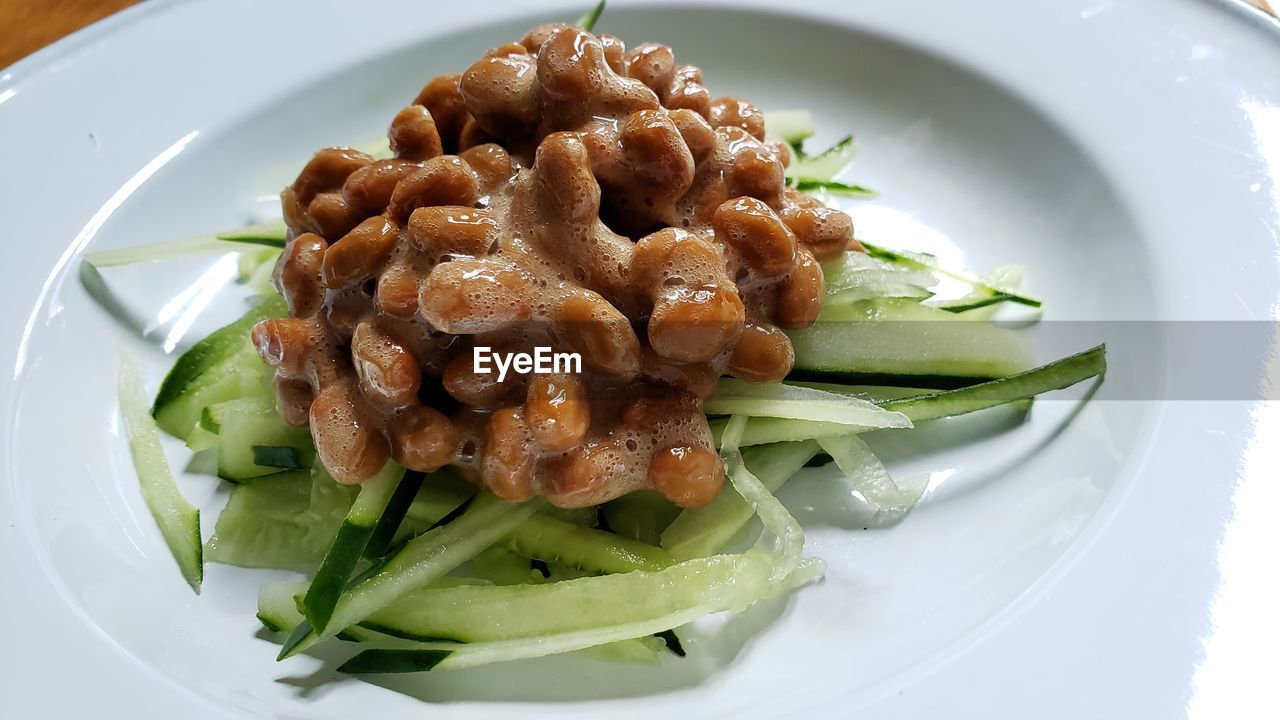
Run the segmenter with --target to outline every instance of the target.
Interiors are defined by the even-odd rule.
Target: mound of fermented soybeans
[[[821,310],[824,282],[819,262],[839,256],[853,236],[849,217],[783,186],[789,147],[766,137],[764,119],[754,104],[731,98],[711,100],[698,68],[676,64],[670,47],[645,43],[627,51],[619,39],[564,25],[547,25],[488,53],[461,74],[434,78],[392,122],[388,134],[394,158],[378,160],[349,148],[320,150],[281,197],[290,238],[276,268],[275,282],[289,304],[290,317],[262,322],[252,336],[260,354],[275,370],[281,410],[288,423],[310,426],[321,462],[339,482],[358,483],[370,477],[389,460],[425,472],[449,465],[508,501],[542,495],[561,507],[589,506],[647,487],[684,507],[704,506],[722,489],[724,475],[701,404],[722,374],[759,382],[779,381],[791,370],[794,354],[784,330],[810,325]],[[530,352],[537,347],[581,355],[582,372],[485,374],[473,366],[477,346],[495,353]]]

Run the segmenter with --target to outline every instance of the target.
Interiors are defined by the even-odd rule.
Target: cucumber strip
[[[654,570],[668,566],[674,561],[665,551],[656,546],[581,525],[555,516],[549,511],[533,517],[506,535],[498,544],[525,557],[550,562],[560,562],[566,565],[591,572],[618,573],[641,569]],[[408,510],[408,523],[420,533],[431,529],[450,514],[459,511],[474,494],[463,485],[439,482],[433,479],[418,496]]]
[[[852,135],[843,138],[831,147],[817,155],[811,156],[801,152],[796,152],[792,162],[785,172],[786,177],[802,177],[829,180],[834,178],[852,162],[855,149]]]
[[[738,444],[747,420],[746,416],[735,416],[730,419],[723,435],[721,455],[726,467],[726,475],[739,495],[745,499],[760,518],[767,535],[761,535],[754,547],[776,553],[777,560],[771,574],[771,581],[778,581],[790,574],[798,565],[804,542],[803,532],[798,523],[774,496],[746,466]]]
[[[264,392],[212,405],[203,410],[200,421],[189,436],[189,446],[210,444],[211,440],[203,437],[203,429],[211,425],[218,427],[216,445],[218,449],[218,475],[224,479],[239,482],[279,472],[283,469],[301,469],[311,467],[316,456],[308,427],[296,427],[286,424],[278,412],[274,395]],[[245,358],[245,362],[259,362],[255,355]]]
[[[873,197],[878,194],[875,190],[859,185],[805,176],[793,177],[786,178],[785,184],[802,192],[824,192],[838,195],[864,197]]]
[[[795,110],[773,111],[765,113],[765,125],[767,135],[780,139],[790,145],[796,145],[815,134],[814,125],[811,113],[807,110]]]
[[[445,574],[503,537],[530,517],[541,508],[542,503],[536,500],[520,504],[505,503],[486,492],[469,506],[466,512],[452,522],[412,539],[375,572],[342,593],[324,630],[318,632],[305,623],[299,626],[280,652],[278,659],[284,659],[307,649],[318,642],[371,615],[414,588],[421,586]]]
[[[152,244],[92,252],[84,255],[82,261],[98,269],[144,263],[163,261],[196,255],[219,253],[237,252],[241,249],[214,236],[200,236],[178,240],[168,241]]]
[[[286,243],[288,228],[283,220],[276,220],[266,223],[253,225],[230,231],[220,233],[216,236],[218,240],[244,244],[254,244],[277,248],[283,248]]]
[[[341,594],[356,565],[364,555],[366,547],[398,486],[407,476],[406,470],[389,460],[380,471],[362,484],[360,491],[317,571],[303,602],[304,614],[317,631],[323,633]]]
[[[680,513],[681,509],[656,492],[647,490],[633,492],[608,502],[602,506],[602,511],[610,529],[616,534],[655,546],[661,543],[661,534]]]
[[[661,544],[674,558],[681,561],[710,555],[723,549],[747,523],[753,515],[752,506],[737,493],[722,492],[711,503],[701,508],[683,511],[662,533]],[[814,440],[795,443],[780,443],[749,448],[742,452],[744,463],[767,490],[775,492],[819,452],[820,448]]]
[[[926,487],[926,483],[917,483],[913,486],[901,487],[892,479],[883,465],[864,442],[854,434],[845,436],[824,438],[817,440],[824,451],[832,457],[840,469],[869,503],[879,508],[894,508],[909,509],[916,504]]]
[[[732,594],[755,596],[759,587],[742,588],[741,585],[757,585],[767,578],[772,565],[766,553],[758,551],[737,555],[721,555],[690,560],[660,571],[585,577],[553,583],[418,589],[364,620],[360,626],[397,637],[424,642],[447,640],[468,643],[499,642],[546,637],[664,617],[685,608],[699,608],[715,601],[729,589]],[[629,636],[646,636],[684,623],[678,623]],[[737,605],[739,610],[750,604],[748,600]]]
[[[350,508],[357,488],[338,484],[322,472],[294,471],[260,478],[251,483],[235,486],[217,521],[213,535],[205,546],[205,559],[212,562],[255,568],[269,568],[311,573],[319,565]]]
[[[954,314],[906,300],[885,299],[878,301],[824,308],[818,323],[807,328],[789,332],[795,354],[795,370],[838,376],[881,376],[950,377],[988,379],[1010,375],[1034,367],[1029,340],[1020,333],[984,322],[967,320]]]
[[[133,359],[121,352],[118,385],[119,402],[127,429],[129,446],[144,501],[187,582],[198,594],[203,577],[203,553],[200,532],[199,511],[182,496],[175,482],[163,452],[158,427],[148,411],[141,371]]]
[[[363,555],[367,560],[376,561],[387,555],[395,537],[400,529],[411,505],[422,488],[426,475],[421,472],[409,470],[398,484],[365,547]]]
[[[649,665],[658,664],[661,660],[661,652],[668,646],[656,635],[648,636],[616,641],[587,648],[582,651],[594,659],[606,662],[636,664],[640,663]]]
[[[959,313],[1007,302],[1014,301],[1014,296],[1002,293],[979,297],[968,296],[952,301],[947,301],[931,304],[931,306],[953,313]]]
[[[281,633],[289,633],[305,619],[297,607],[294,597],[306,591],[308,583],[294,581],[267,582],[259,587],[257,609],[257,617],[270,631]]]
[[[736,379],[721,379],[716,390],[704,403],[704,411],[708,414],[731,414],[758,417],[768,417],[829,422],[865,428],[909,427],[911,423],[905,416],[883,409],[873,403],[856,397],[827,392],[812,388],[781,383],[750,383]]]
[[[255,445],[251,447],[254,464],[262,466],[289,469],[304,469],[308,466],[303,463],[297,448],[286,446]]]
[[[753,417],[748,420],[738,444],[743,447],[782,442],[790,442],[827,437],[835,437],[864,431],[869,429],[837,423],[777,418]],[[728,418],[711,418],[709,422],[714,441],[718,447],[722,445],[723,433],[728,422]]]
[[[605,9],[606,4],[606,0],[602,0],[578,20],[575,24],[582,29],[588,32],[591,32]]]
[[[248,311],[244,316],[201,340],[179,358],[161,384],[152,407],[152,414],[160,428],[172,435],[184,439],[199,420],[202,410],[212,404],[241,397],[251,391],[270,393],[270,371],[258,358],[249,340],[249,333],[256,323],[266,318],[283,316],[288,312],[284,300],[278,295],[271,295]]]
[[[944,391],[885,401],[883,407],[903,414],[917,422],[963,414],[1034,397],[1043,393],[1068,387],[1091,377],[1106,376],[1106,350],[1104,344],[1093,348],[1021,373],[960,389]]]
[[[502,544],[521,556],[550,562],[555,561],[590,572],[623,573],[639,570],[658,570],[674,563],[668,552],[659,547],[596,529],[584,527],[545,515],[539,515],[530,518],[507,536]]]
[[[652,609],[663,606],[674,609],[664,615],[651,614],[633,622],[619,623],[610,618],[605,625],[576,631],[514,640],[452,645],[437,642],[424,644],[420,648],[378,652],[382,663],[372,668],[363,660],[338,667],[344,672],[363,667],[366,671],[385,672],[391,665],[386,661],[399,658],[401,664],[414,654],[434,651],[450,653],[432,666],[441,669],[464,668],[575,651],[633,638],[642,637],[685,624],[704,615],[725,610],[740,611],[755,603],[815,580],[821,576],[819,564],[805,562],[780,582],[770,582],[771,560],[765,553],[754,551],[739,555],[716,556],[705,560],[729,559],[734,564],[716,568],[694,567],[688,578],[640,578],[651,580],[633,594],[614,593],[611,588],[600,594],[603,605],[622,614],[639,609]],[[571,581],[631,579],[646,574],[632,573]],[[551,588],[564,583],[513,587]],[[697,606],[691,603],[708,596],[707,601]],[[683,568],[684,563],[662,572]]]
[[[678,637],[673,630],[668,630],[659,633],[655,633],[653,637],[662,641],[663,646],[674,654],[679,657],[685,657],[686,653]]]
[[[997,286],[966,272],[942,267],[930,256],[904,250],[893,249],[860,240],[869,255],[902,265],[924,269],[934,273],[945,275],[966,283],[977,289],[981,289],[991,294],[1003,294],[1009,296],[1009,301],[1034,307],[1042,307],[1042,300],[1019,292],[1013,288]]]

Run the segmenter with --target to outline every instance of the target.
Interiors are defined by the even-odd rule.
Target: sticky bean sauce
[[[449,464],[509,501],[542,495],[563,508],[597,504],[638,489],[654,489],[682,507],[703,506],[718,494],[725,478],[701,404],[722,373],[761,383],[782,380],[794,362],[790,341],[781,329],[808,326],[820,310],[824,283],[818,263],[842,252],[853,241],[849,217],[783,187],[786,145],[767,138],[764,117],[753,103],[733,98],[712,99],[697,68],[677,63],[670,47],[646,43],[627,51],[619,39],[557,24],[537,27],[520,40],[489,52],[461,74],[434,78],[388,126],[393,159],[379,160],[349,148],[319,151],[281,198],[290,238],[273,278],[290,307],[290,317],[261,323],[252,336],[262,358],[274,367],[282,415],[291,423],[310,426],[321,460],[339,482],[362,483],[389,459],[424,472]],[[502,381],[473,367],[473,347],[508,353],[542,346],[582,355],[581,373],[510,374]]]

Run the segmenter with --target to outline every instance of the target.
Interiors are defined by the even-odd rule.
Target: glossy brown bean
[[[323,238],[312,233],[304,233],[289,241],[277,260],[273,275],[274,284],[284,297],[289,307],[290,315],[296,317],[309,317],[319,310],[324,300],[324,289],[322,273],[323,260],[328,244]]]
[[[713,450],[703,447],[687,445],[676,445],[662,448],[655,452],[650,460],[647,478],[652,488],[678,506],[688,509],[702,507],[714,500],[722,488],[725,474],[722,462]]]
[[[388,132],[388,138],[391,150],[401,159],[412,161],[423,161],[442,154],[442,142],[431,113],[422,105],[410,105],[399,112],[393,120]]]
[[[331,241],[344,235],[357,225],[365,216],[347,203],[340,191],[318,193],[307,207],[307,213],[315,232]]]
[[[590,507],[614,498],[640,486],[644,479],[640,477],[632,477],[635,473],[630,471],[636,463],[634,457],[636,453],[625,446],[625,441],[613,437],[595,442],[574,451],[560,461],[553,464],[545,479],[551,486],[546,492],[547,498],[553,505],[563,508]]]
[[[317,454],[323,466],[339,483],[350,484],[363,482],[378,472],[390,457],[389,443],[349,382],[340,382],[325,388],[317,395],[310,408],[309,421]]]
[[[625,379],[633,378],[638,374],[640,363],[640,343],[627,318],[600,295],[588,290],[581,290],[561,299],[551,315],[556,335],[570,350],[580,354],[584,365],[613,376]]]
[[[687,392],[700,399],[705,399],[715,390],[718,374],[712,366],[706,363],[676,363],[660,356],[647,346],[642,349],[641,379],[648,383],[664,386]]]
[[[519,43],[510,42],[484,52],[483,57],[495,57],[526,56],[530,54],[524,46]]]
[[[481,477],[486,486],[498,497],[509,502],[521,502],[530,499],[534,495],[533,476],[535,457],[532,438],[520,407],[506,407],[494,411],[485,428],[484,451],[481,463]]]
[[[393,265],[380,273],[376,290],[376,297],[378,309],[390,316],[402,319],[410,319],[418,313],[419,275],[416,271],[402,265]]]
[[[664,104],[671,109],[687,109],[705,118],[709,118],[711,103],[710,94],[706,88],[699,83],[683,81],[677,78],[668,89]]]
[[[626,72],[626,48],[622,40],[612,35],[602,33],[598,38],[602,47],[606,63],[615,74],[621,75]]]
[[[499,145],[494,143],[484,143],[468,147],[458,155],[477,174],[483,192],[492,193],[505,188],[516,171],[516,166],[509,153]]]
[[[421,163],[401,159],[391,158],[374,162],[353,172],[347,179],[342,189],[342,193],[349,206],[362,213],[371,214],[381,213],[388,205],[397,184],[402,180],[423,167]]]
[[[419,297],[419,313],[436,329],[451,334],[475,334],[495,331],[525,322],[532,316],[533,306],[529,284],[525,276],[507,263],[478,259],[462,258],[438,265],[430,272],[422,286]]]
[[[635,286],[653,294],[659,286],[694,285],[710,285],[723,278],[724,254],[716,245],[688,231],[677,228],[666,228],[641,238],[636,243],[629,262],[629,278]]]
[[[509,375],[505,382],[499,383],[497,373],[480,373],[475,370],[473,352],[469,349],[454,357],[445,368],[442,378],[443,385],[447,393],[459,402],[472,408],[487,409],[499,407],[511,396],[518,383],[512,381]]]
[[[712,126],[717,128],[724,127],[739,127],[757,140],[763,141],[765,137],[765,121],[763,113],[752,103],[734,98],[719,98],[711,102],[709,119]]]
[[[774,325],[765,323],[747,322],[733,349],[727,370],[734,377],[755,382],[778,382],[784,379],[794,365],[794,352],[789,337]]]
[[[789,167],[792,161],[792,152],[790,147],[787,143],[780,140],[770,138],[765,140],[765,145],[774,155],[783,168]]]
[[[310,384],[307,380],[277,374],[273,380],[277,395],[277,406],[282,418],[287,424],[300,427],[308,425],[310,408],[314,398],[314,394]]]
[[[289,376],[303,376],[307,371],[307,361],[317,343],[316,326],[313,321],[296,318],[274,318],[261,321],[251,330],[251,340],[258,354],[266,364]]]
[[[406,230],[407,236],[423,251],[435,253],[445,253],[475,256],[487,255],[498,239],[499,227],[497,220],[491,211],[463,206],[433,206],[416,209],[411,215]]]
[[[421,372],[415,358],[398,340],[379,329],[375,324],[366,321],[356,325],[351,342],[351,357],[359,382],[360,389],[370,401],[379,406],[394,408],[404,407],[415,401],[418,390],[421,385]]]
[[[530,53],[535,53],[539,52],[542,46],[552,34],[564,28],[569,27],[566,23],[547,23],[533,28],[520,40],[520,44],[524,46]]]
[[[299,202],[296,192],[291,186],[282,191],[280,196],[282,215],[287,227],[295,234],[300,234],[304,232],[312,232],[314,229],[309,218],[306,213],[306,207]]]
[[[336,147],[322,149],[313,156],[303,168],[292,187],[298,201],[304,207],[308,206],[318,193],[340,188],[350,174],[360,168],[373,162],[373,158],[367,154],[350,148]]]
[[[775,296],[776,304],[772,319],[780,326],[787,329],[796,329],[809,326],[816,320],[821,311],[825,290],[825,282],[821,267],[810,252],[802,249],[797,254],[797,261],[794,268],[777,287]]]
[[[387,212],[392,220],[403,226],[413,211],[420,207],[436,205],[474,205],[479,195],[478,179],[466,163],[456,156],[440,156],[427,161],[422,168],[400,181],[393,192]]]
[[[728,190],[731,195],[755,197],[770,205],[778,205],[781,191],[784,187],[784,168],[773,151],[758,143],[750,143],[739,147],[731,156],[728,178]]]
[[[541,45],[537,57],[537,81],[545,97],[553,101],[570,102],[584,101],[604,85],[607,66],[603,49],[599,40],[579,28],[566,27],[553,31]]]
[[[707,362],[731,346],[740,334],[745,317],[745,308],[735,288],[731,286],[714,286],[698,288],[680,286],[666,288],[656,300],[648,325],[648,336],[651,347],[661,356],[670,360],[684,363]]]
[[[787,273],[796,262],[796,237],[767,204],[758,199],[746,197],[740,197],[724,202],[715,212],[712,223],[717,238],[736,249],[751,270],[764,277],[778,277]]]
[[[458,88],[471,115],[484,131],[498,138],[525,137],[536,124],[538,115],[538,80],[533,58],[526,55],[484,58],[470,66],[463,74]],[[460,147],[466,144],[460,139]]]
[[[554,451],[564,451],[576,446],[583,440],[589,428],[590,414],[586,392],[581,380],[572,375],[556,374],[552,375],[534,375],[529,382],[524,415],[534,441],[542,448]]]
[[[840,257],[853,239],[853,225],[850,216],[846,213],[836,209],[819,206],[815,207],[785,207],[779,215],[782,220],[794,233],[799,243],[810,251],[820,263]]]
[[[583,223],[593,221],[598,217],[600,206],[600,188],[591,169],[590,160],[582,140],[574,133],[558,132],[547,136],[538,147],[533,168],[540,198],[545,202],[552,215],[558,219],[573,223]]]
[[[445,151],[452,152],[456,150],[458,139],[467,116],[465,102],[458,87],[462,75],[445,75],[434,78],[426,84],[415,99],[414,104],[424,106],[431,114]]]
[[[436,409],[420,404],[415,404],[406,408],[394,417],[388,424],[392,456],[401,466],[424,473],[434,471],[453,461],[461,443],[461,434],[452,421]]]
[[[395,227],[383,216],[379,215],[366,220],[335,242],[325,251],[322,272],[324,284],[331,289],[341,289],[356,285],[371,277],[382,268],[394,248],[397,237]]]
[[[653,43],[644,43],[632,49],[627,55],[627,73],[630,77],[640,81],[656,92],[661,92],[671,83],[675,76],[675,64],[674,55],[670,47]]]
[[[715,148],[716,138],[714,131],[704,117],[689,109],[674,109],[668,111],[668,116],[681,135],[696,164],[700,163],[710,155]]]
[[[674,199],[683,196],[693,182],[694,162],[691,154],[675,124],[662,111],[646,110],[631,114],[620,125],[619,138],[628,167],[633,176],[645,180],[656,192],[656,197]]]

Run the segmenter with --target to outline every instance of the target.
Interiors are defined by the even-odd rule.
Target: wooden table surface
[[[72,32],[134,4],[140,0],[0,0],[0,28],[4,29],[0,37],[0,69],[5,67]],[[1280,0],[1246,0],[1263,9],[1279,16]]]

